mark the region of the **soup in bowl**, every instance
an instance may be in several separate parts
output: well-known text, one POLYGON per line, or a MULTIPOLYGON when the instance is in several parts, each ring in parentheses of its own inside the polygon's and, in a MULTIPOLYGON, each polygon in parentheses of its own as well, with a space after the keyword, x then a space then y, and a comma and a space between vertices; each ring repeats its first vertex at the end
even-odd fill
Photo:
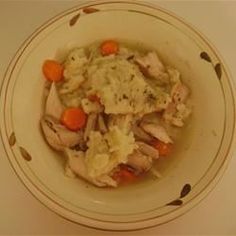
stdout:
POLYGON ((212 189, 222 175, 231 155, 234 141, 235 117, 235 105, 233 84, 224 63, 212 45, 195 29, 177 17, 155 6, 131 1, 120 1, 114 2, 100 1, 77 6, 49 20, 25 41, 12 60, 5 75, 1 90, 1 138, 9 161, 19 177, 28 189, 45 205, 58 214, 72 221, 95 228, 114 230, 131 230, 149 227, 167 222, 185 213, 203 199, 212 189))

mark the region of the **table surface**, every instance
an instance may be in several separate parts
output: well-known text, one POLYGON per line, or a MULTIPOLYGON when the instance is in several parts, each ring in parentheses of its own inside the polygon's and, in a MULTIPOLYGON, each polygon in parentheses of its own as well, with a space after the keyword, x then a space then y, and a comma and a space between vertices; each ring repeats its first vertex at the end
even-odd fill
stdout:
MULTIPOLYGON (((39 202, 29 193, 16 176, 5 155, 0 144, 0 184, 1 188, 0 195, 0 235, 81 235, 85 236, 90 235, 110 235, 111 233, 91 229, 69 222, 50 211, 39 202)), ((235 169, 236 163, 236 155, 234 155, 224 176, 220 182, 210 195, 201 203, 187 214, 167 224, 149 229, 140 231, 125 233, 113 233, 113 235, 213 235, 236 235, 236 192, 235 183, 236 173, 235 169)), ((218 49, 225 60, 234 78, 236 74, 236 55, 235 51, 236 35, 236 1, 160 1, 148 1, 154 3, 175 13, 183 18, 203 32, 218 49)), ((74 1, 43 0, 39 1, 30 0, 22 1, 0 0, 0 83, 5 70, 11 58, 24 39, 36 29, 40 25, 54 15, 81 2, 80 0, 74 1)))

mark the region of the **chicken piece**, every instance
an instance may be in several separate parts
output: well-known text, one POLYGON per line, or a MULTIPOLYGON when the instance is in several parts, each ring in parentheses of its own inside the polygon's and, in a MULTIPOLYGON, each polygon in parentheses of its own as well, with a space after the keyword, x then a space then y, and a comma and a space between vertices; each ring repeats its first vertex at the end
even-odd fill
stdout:
POLYGON ((52 83, 50 89, 49 94, 47 98, 45 109, 45 114, 54 118, 57 120, 60 120, 63 110, 63 106, 58 95, 58 94, 55 83, 52 83))
POLYGON ((180 77, 180 72, 176 69, 168 66, 166 67, 167 71, 168 75, 169 75, 169 79, 171 84, 175 84, 181 82, 180 77))
POLYGON ((156 159, 160 158, 159 157, 159 153, 157 149, 143 142, 136 142, 136 143, 138 146, 139 147, 138 150, 145 155, 149 156, 150 157, 155 160, 156 159))
POLYGON ((137 171, 141 173, 144 172, 148 171, 152 166, 152 158, 148 156, 145 155, 138 150, 134 150, 134 152, 128 156, 128 162, 126 164, 130 166, 137 171))
POLYGON ((143 141, 148 142, 152 141, 153 138, 148 134, 141 128, 135 123, 132 127, 132 132, 134 133, 135 137, 136 138, 143 141))
POLYGON ((68 158, 68 165, 71 170, 79 176, 88 181, 96 185, 101 187, 104 186, 103 184, 98 182, 94 180, 90 177, 89 177, 86 166, 84 160, 84 153, 79 151, 74 151, 67 149, 65 151, 66 155, 68 158))
POLYGON ((104 186, 117 187, 118 184, 117 183, 111 176, 107 175, 103 175, 99 176, 96 180, 97 181, 100 183, 102 183, 104 186))
POLYGON ((159 80, 164 83, 168 83, 169 79, 169 77, 165 70, 165 68, 163 64, 155 52, 149 52, 148 54, 142 57, 137 57, 135 60, 138 64, 142 73, 146 76, 149 76, 158 80, 159 80))
POLYGON ((176 111, 176 106, 172 101, 165 110, 163 114, 163 116, 164 120, 171 123, 171 121, 173 117, 177 110, 176 111))
POLYGON ((84 140, 86 141, 88 139, 90 132, 95 130, 97 119, 97 114, 95 113, 90 113, 88 116, 86 125, 84 133, 84 140))
POLYGON ((100 114, 98 116, 98 129, 99 129, 102 134, 103 132, 103 134, 107 132, 108 130, 105 123, 103 116, 100 114))
POLYGON ((108 127, 109 128, 110 128, 117 125, 118 123, 118 118, 119 114, 118 116, 116 115, 110 114, 108 117, 108 123, 107 121, 108 127))
POLYGON ((158 112, 153 112, 151 113, 145 114, 145 115, 141 117, 141 122, 146 123, 150 123, 159 125, 161 120, 161 114, 158 112))
POLYGON ((176 113, 174 117, 175 118, 173 124, 175 124, 177 126, 182 127, 184 125, 184 121, 191 113, 191 109, 184 104, 182 102, 180 105, 179 103, 176 107, 177 112, 176 113))
POLYGON ((116 187, 117 185, 116 181, 111 178, 111 177, 107 175, 103 175, 96 178, 93 178, 89 176, 87 168, 85 162, 85 153, 80 151, 76 151, 68 149, 67 150, 66 148, 65 153, 68 158, 68 165, 71 170, 77 175, 91 183, 99 187, 104 187, 109 186, 116 187))
POLYGON ((117 124, 119 126, 121 130, 126 131, 124 132, 129 133, 131 129, 132 123, 132 118, 133 118, 132 114, 126 114, 128 115, 124 115, 120 117, 120 122, 118 119, 117 124))
POLYGON ((171 96, 174 103, 177 104, 184 103, 187 99, 189 95, 189 91, 190 92, 187 86, 180 82, 178 83, 176 83, 173 87, 171 91, 171 96))
POLYGON ((184 125, 184 123, 182 119, 179 119, 174 117, 172 120, 172 124, 177 127, 183 127, 184 125))
POLYGON ((42 119, 41 120, 41 127, 46 140, 50 146, 54 149, 58 151, 62 151, 67 147, 72 147, 78 145, 81 141, 82 143, 83 139, 82 132, 74 132, 67 129, 67 128, 60 124, 55 122, 56 121, 52 118, 47 116, 42 119))
POLYGON ((182 103, 174 104, 173 102, 171 103, 170 103, 165 111, 164 110, 163 116, 164 120, 168 123, 172 124, 175 126, 179 127, 183 127, 184 123, 184 121, 191 113, 191 109, 184 104, 182 103))
POLYGON ((151 135, 155 138, 156 138, 161 141, 165 143, 173 143, 172 139, 169 136, 167 132, 164 127, 163 127, 159 125, 148 123, 141 123, 141 126, 144 130, 145 131, 151 135))

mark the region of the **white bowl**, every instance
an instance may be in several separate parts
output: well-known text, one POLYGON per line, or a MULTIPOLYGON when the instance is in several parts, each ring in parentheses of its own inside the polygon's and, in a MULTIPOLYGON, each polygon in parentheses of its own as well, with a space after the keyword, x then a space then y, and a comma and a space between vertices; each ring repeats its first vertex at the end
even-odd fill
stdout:
POLYGON ((67 219, 81 224, 96 228, 110 230, 131 230, 149 227, 167 222, 183 214, 193 207, 209 193, 215 185, 225 169, 231 155, 234 140, 235 122, 235 94, 230 77, 222 60, 214 48, 202 34, 179 18, 168 12, 155 6, 127 0, 114 2, 102 1, 90 3, 73 8, 53 18, 41 26, 25 41, 12 60, 7 70, 1 88, 0 117, 1 138, 8 158, 17 175, 32 194, 45 205, 58 214, 67 219), (167 165, 159 165, 164 176, 159 181, 150 179, 130 186, 116 189, 100 189, 92 186, 79 179, 71 179, 64 176, 63 158, 50 149, 43 138, 39 126, 39 122, 42 112, 42 99, 44 80, 41 71, 42 62, 47 58, 54 58, 56 50, 70 43, 83 46, 95 41, 109 38, 117 38, 138 41, 156 48, 164 62, 175 67, 181 72, 183 80, 189 85, 192 91, 192 98, 194 106, 192 118, 186 129, 184 142, 179 143, 175 155, 167 165))

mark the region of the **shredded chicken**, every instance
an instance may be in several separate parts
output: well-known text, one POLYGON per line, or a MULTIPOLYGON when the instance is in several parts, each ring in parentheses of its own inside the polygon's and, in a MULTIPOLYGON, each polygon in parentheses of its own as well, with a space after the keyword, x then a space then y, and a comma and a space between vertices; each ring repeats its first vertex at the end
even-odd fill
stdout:
POLYGON ((51 116, 52 117, 58 120, 59 120, 63 112, 64 107, 63 106, 58 95, 58 94, 55 83, 52 83, 50 89, 49 94, 47 98, 45 109, 45 115, 51 116))
POLYGON ((177 104, 184 103, 188 97, 189 95, 189 91, 188 87, 180 82, 178 83, 176 83, 173 87, 171 91, 171 96, 173 100, 174 103, 177 104))
POLYGON ((149 170, 152 166, 152 158, 149 156, 145 155, 141 152, 137 150, 136 149, 133 153, 128 156, 128 160, 127 164, 139 172, 145 172, 149 170))
POLYGON ((135 123, 132 127, 132 130, 134 134, 136 139, 141 140, 147 142, 153 141, 152 140, 153 138, 141 128, 135 123))
POLYGON ((98 128, 101 132, 102 133, 106 133, 108 130, 104 120, 103 115, 99 114, 98 117, 98 128))
POLYGON ((137 146, 138 144, 139 150, 139 151, 145 155, 149 156, 155 160, 159 158, 159 153, 157 149, 143 142, 136 142, 137 146))
POLYGON ((165 121, 170 123, 178 127, 183 127, 184 123, 184 122, 190 114, 191 113, 191 109, 186 106, 185 103, 188 97, 190 92, 187 86, 180 82, 177 82, 172 88, 171 93, 172 101, 165 110, 163 114, 163 117, 165 121))
POLYGON ((173 143, 172 139, 169 136, 167 132, 164 127, 163 127, 159 125, 148 123, 141 123, 141 126, 144 130, 145 131, 154 137, 165 143, 173 143))
POLYGON ((84 140, 86 141, 88 139, 90 132, 95 130, 97 118, 97 114, 95 113, 90 113, 88 116, 87 122, 84 133, 84 140))
POLYGON ((41 119, 41 125, 44 136, 50 146, 54 149, 58 151, 62 151, 67 147, 72 147, 78 145, 83 140, 82 133, 80 132, 74 132, 67 129, 67 128, 60 124, 56 123, 54 119, 48 116, 41 119))
POLYGON ((140 67, 141 71, 145 74, 144 75, 152 77, 158 80, 160 80, 160 82, 167 83, 168 83, 169 79, 168 79, 169 77, 165 70, 165 68, 163 64, 155 52, 149 52, 148 54, 142 57, 138 57, 137 56, 136 61, 140 67))

